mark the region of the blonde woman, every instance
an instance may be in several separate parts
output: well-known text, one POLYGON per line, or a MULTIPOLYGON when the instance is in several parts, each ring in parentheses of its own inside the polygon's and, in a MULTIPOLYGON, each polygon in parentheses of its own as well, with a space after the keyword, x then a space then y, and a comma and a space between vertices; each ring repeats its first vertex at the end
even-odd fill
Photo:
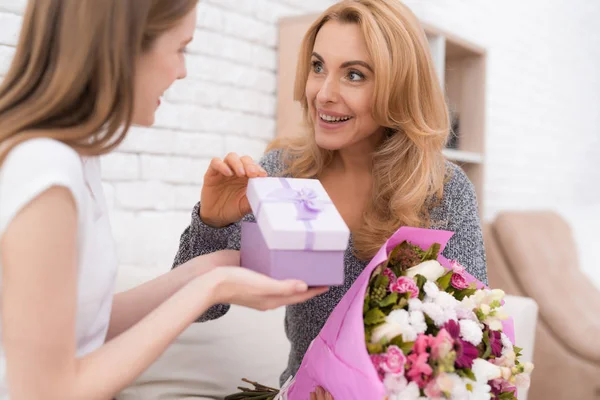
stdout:
MULTIPOLYGON (((183 232, 175 267, 198 255, 221 249, 237 249, 240 245, 240 219, 253 220, 245 193, 247 177, 268 175, 317 178, 322 183, 351 230, 351 237, 345 259, 346 283, 308 302, 287 307, 285 326, 292 347, 287 368, 281 376, 281 383, 297 372, 305 352, 324 324, 330 313, 386 239, 401 226, 423 226, 456 232, 443 253, 447 258, 460 260, 474 276, 483 282, 487 282, 486 263, 474 187, 460 168, 444 159, 442 152, 449 133, 448 111, 429 53, 426 36, 414 14, 398 0, 344 0, 327 9, 308 30, 301 46, 295 85, 295 98, 303 106, 306 129, 303 135, 295 139, 275 142, 260 162, 261 170, 257 171, 250 158, 229 154, 224 160, 214 159, 206 174, 200 202, 193 211, 191 225, 183 232)), ((201 320, 217 318, 227 311, 227 305, 218 305, 204 315, 201 320)))
POLYGON ((130 124, 151 125, 162 94, 174 81, 186 77, 184 52, 195 31, 197 0, 30 0, 24 16, 22 31, 12 65, 0 88, 0 247, 1 295, 0 399, 23 400, 37 399, 54 400, 110 399, 145 370, 184 329, 213 304, 230 302, 263 310, 308 299, 323 290, 308 290, 303 282, 279 282, 235 266, 239 264, 238 251, 223 251, 189 259, 179 269, 122 294, 113 295, 117 263, 103 196, 98 156, 109 152, 124 139, 130 124))

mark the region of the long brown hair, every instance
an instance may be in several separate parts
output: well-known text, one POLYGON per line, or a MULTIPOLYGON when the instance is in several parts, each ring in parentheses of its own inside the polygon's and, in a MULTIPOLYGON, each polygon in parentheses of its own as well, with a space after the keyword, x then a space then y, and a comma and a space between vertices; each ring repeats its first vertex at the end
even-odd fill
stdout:
POLYGON ((298 60, 294 97, 303 107, 306 132, 301 136, 275 140, 268 148, 283 148, 287 165, 287 172, 296 177, 318 177, 333 158, 333 152, 319 148, 315 142, 313 121, 309 111, 305 89, 310 70, 310 62, 316 37, 322 26, 329 21, 356 24, 361 28, 375 69, 375 88, 372 112, 375 120, 388 131, 388 136, 373 154, 373 180, 372 195, 365 211, 360 229, 353 236, 357 256, 364 258, 372 257, 391 234, 401 226, 430 226, 429 209, 431 201, 442 197, 445 172, 445 161, 442 151, 449 133, 449 118, 444 96, 430 56, 426 36, 416 16, 398 0, 344 0, 330 7, 311 26, 303 39, 298 60))
POLYGON ((95 155, 108 153, 123 140, 132 122, 136 60, 140 53, 150 48, 155 38, 175 25, 196 6, 198 0, 29 0, 24 16, 22 29, 14 58, 7 74, 0 87, 0 163, 15 145, 30 138, 49 137, 63 142, 82 154, 95 155))

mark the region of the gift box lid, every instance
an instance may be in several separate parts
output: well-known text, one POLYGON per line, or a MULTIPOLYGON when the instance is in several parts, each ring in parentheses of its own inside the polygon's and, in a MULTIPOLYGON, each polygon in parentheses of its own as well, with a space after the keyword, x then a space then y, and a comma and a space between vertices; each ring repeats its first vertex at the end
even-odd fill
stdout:
POLYGON ((320 182, 314 179, 262 177, 249 179, 247 190, 247 197, 268 248, 274 250, 293 250, 342 251, 347 248, 350 234, 349 229, 320 182))

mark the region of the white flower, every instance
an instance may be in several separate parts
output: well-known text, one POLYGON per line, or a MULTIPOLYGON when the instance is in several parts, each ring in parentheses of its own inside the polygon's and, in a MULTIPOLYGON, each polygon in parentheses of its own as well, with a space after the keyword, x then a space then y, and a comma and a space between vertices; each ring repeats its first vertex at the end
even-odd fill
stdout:
POLYGON ((440 327, 444 325, 449 319, 444 311, 440 305, 433 303, 423 303, 423 312, 429 316, 432 319, 436 326, 440 327))
POLYGON ((435 303, 440 305, 442 308, 450 310, 455 310, 459 308, 460 304, 451 294, 444 292, 440 292, 436 298, 435 303))
POLYGON ((440 291, 436 283, 435 283, 430 280, 429 280, 424 284, 423 289, 428 297, 431 299, 435 300, 440 292, 440 291))
POLYGON ((498 378, 501 376, 501 371, 499 367, 481 358, 478 358, 473 361, 473 365, 472 370, 476 378, 478 383, 486 383, 490 380, 498 378))
POLYGON ((418 400, 420 397, 420 392, 419 388, 415 382, 410 382, 407 386, 405 390, 401 393, 397 395, 393 396, 391 396, 390 400, 418 400))
POLYGON ((461 320, 466 319, 471 320, 477 322, 479 322, 478 318, 472 310, 464 308, 460 306, 456 308, 457 318, 461 320))
POLYGON ((523 362, 524 372, 526 374, 531 374, 534 368, 534 364, 533 364, 530 362, 525 362, 524 364, 523 362))
POLYGON ((408 325, 409 323, 409 314, 406 310, 402 309, 398 309, 390 312, 390 314, 386 317, 386 321, 390 323, 393 323, 403 325, 408 325))
POLYGON ((383 383, 386 389, 387 393, 391 395, 398 394, 406 388, 408 384, 407 380, 403 374, 395 374, 389 373, 385 375, 383 383))
POLYGON ((480 328, 479 324, 471 320, 459 320, 460 330, 460 336, 466 341, 474 345, 474 346, 478 346, 481 342, 483 337, 483 333, 481 328, 480 328))
POLYGON ((390 340, 397 336, 402 335, 402 339, 406 342, 411 341, 415 341, 417 337, 417 331, 411 325, 409 319, 410 315, 405 309, 399 309, 391 312, 386 318, 386 322, 374 329, 372 333, 371 340, 372 343, 376 343, 384 338, 390 340))
POLYGON ((425 321, 425 317, 422 311, 414 311, 410 312, 410 323, 417 333, 425 333, 427 329, 427 325, 425 321))
POLYGON ((499 320, 495 318, 491 318, 489 317, 484 320, 484 323, 489 326, 489 329, 494 331, 498 331, 502 330, 502 322, 499 320))
POLYGON ((491 387, 487 383, 481 382, 471 382, 471 390, 468 394, 468 400, 491 400, 491 393, 490 395, 491 387))
POLYGON ((529 374, 525 373, 526 374, 518 374, 515 378, 515 385, 516 385, 518 389, 524 390, 529 388, 530 386, 530 378, 529 374))
POLYGON ((413 278, 418 274, 424 276, 427 280, 434 281, 440 278, 444 274, 446 270, 438 261, 434 260, 430 260, 422 263, 414 267, 407 269, 406 276, 413 278))
POLYGON ((480 309, 484 316, 488 316, 491 311, 491 310, 490 306, 486 304, 482 304, 480 307, 480 309))
POLYGON ((513 345, 511 341, 505 333, 501 332, 501 340, 503 347, 502 351, 502 355, 506 355, 506 353, 514 351, 513 350, 513 345))
POLYGON ((504 299, 505 295, 505 293, 503 290, 499 289, 494 289, 489 292, 490 302, 496 301, 500 302, 504 299))
POLYGON ((412 298, 408 300, 408 307, 410 312, 417 311, 422 311, 422 306, 423 304, 421 300, 417 297, 418 298, 412 298))

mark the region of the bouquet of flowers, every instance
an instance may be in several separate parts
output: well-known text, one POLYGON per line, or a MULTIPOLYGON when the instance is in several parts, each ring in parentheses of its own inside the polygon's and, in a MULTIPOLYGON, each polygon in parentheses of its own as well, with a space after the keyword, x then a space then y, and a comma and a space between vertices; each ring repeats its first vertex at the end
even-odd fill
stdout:
POLYGON ((440 243, 434 243, 426 250, 407 241, 403 241, 392 250, 387 261, 372 273, 364 300, 363 316, 367 351, 390 399, 418 399, 423 396, 432 399, 516 399, 516 385, 524 388, 529 385, 529 375, 533 367, 530 363, 519 363, 520 351, 503 331, 502 321, 509 319, 502 309, 503 292, 499 290, 479 289, 473 279, 467 276, 464 268, 457 261, 452 261, 448 270, 438 262, 440 243))
POLYGON ((533 365, 519 362, 520 349, 515 346, 512 321, 502 310, 504 292, 500 290, 491 290, 466 272, 458 262, 445 259, 441 254, 453 232, 402 227, 392 236, 376 255, 333 311, 325 325, 310 346, 296 375, 279 390, 254 384, 254 389, 241 388, 243 392, 232 395, 229 399, 305 400, 317 386, 322 386, 336 399, 383 399, 392 400, 451 399, 460 400, 517 399, 517 387, 527 388, 533 365))

